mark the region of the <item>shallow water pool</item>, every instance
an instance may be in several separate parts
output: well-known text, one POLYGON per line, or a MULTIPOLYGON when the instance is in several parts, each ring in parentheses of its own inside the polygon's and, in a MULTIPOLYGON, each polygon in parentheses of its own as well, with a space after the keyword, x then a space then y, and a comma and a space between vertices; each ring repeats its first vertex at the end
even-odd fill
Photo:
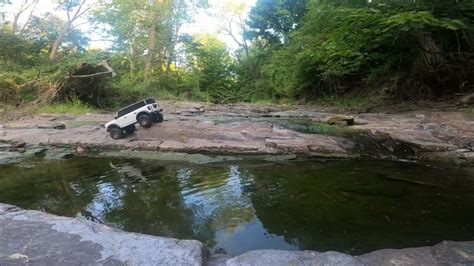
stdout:
POLYGON ((321 251, 334 250, 356 255, 383 248, 399 248, 432 245, 443 240, 474 240, 474 167, 430 166, 405 162, 341 160, 333 161, 294 161, 270 162, 255 160, 200 165, 196 164, 132 159, 77 157, 73 159, 56 161, 36 160, 28 163, 0 165, 0 202, 70 217, 79 216, 128 231, 175 238, 200 240, 213 252, 224 252, 234 255, 257 249, 312 250, 321 251))

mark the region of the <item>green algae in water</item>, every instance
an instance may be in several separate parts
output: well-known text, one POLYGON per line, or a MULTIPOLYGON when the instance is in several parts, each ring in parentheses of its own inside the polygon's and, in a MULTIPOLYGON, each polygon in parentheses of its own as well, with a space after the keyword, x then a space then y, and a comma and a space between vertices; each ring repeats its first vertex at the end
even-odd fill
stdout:
POLYGON ((319 251, 335 250, 356 255, 383 248, 399 248, 432 245, 443 240, 474 241, 474 168, 433 167, 410 163, 383 161, 300 161, 262 162, 250 161, 226 162, 201 165, 188 163, 130 159, 78 157, 70 160, 52 161, 35 160, 28 166, 11 164, 0 166, 0 202, 17 205, 24 208, 40 210, 59 215, 74 217, 79 216, 129 231, 168 237, 200 240, 213 251, 222 248, 233 255, 256 249, 314 250, 319 251))

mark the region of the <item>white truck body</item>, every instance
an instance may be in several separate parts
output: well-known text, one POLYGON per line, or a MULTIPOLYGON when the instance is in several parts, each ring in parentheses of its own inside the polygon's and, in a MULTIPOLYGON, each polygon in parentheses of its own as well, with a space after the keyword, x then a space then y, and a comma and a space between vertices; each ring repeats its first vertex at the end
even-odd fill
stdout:
POLYGON ((138 123, 138 117, 143 114, 147 114, 152 118, 160 113, 162 110, 157 102, 152 99, 145 99, 147 100, 140 101, 124 108, 120 110, 115 118, 111 121, 105 124, 105 128, 109 131, 111 126, 118 127, 122 129, 134 124, 138 123))

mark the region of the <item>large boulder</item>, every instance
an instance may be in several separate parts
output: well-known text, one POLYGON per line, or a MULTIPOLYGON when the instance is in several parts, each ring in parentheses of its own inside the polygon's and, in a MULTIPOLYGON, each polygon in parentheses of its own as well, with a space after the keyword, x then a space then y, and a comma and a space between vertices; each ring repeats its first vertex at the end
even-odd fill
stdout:
POLYGON ((82 219, 62 217, 31 210, 24 210, 14 206, 4 204, 0 204, 0 265, 22 265, 26 264, 39 265, 203 265, 207 253, 201 242, 193 240, 181 240, 124 232, 107 226, 82 219))

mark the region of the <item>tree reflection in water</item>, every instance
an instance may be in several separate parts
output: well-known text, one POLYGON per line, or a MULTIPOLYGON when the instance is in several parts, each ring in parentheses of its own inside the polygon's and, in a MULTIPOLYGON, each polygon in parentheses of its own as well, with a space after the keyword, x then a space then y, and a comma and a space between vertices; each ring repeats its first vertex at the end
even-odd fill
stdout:
POLYGON ((434 167, 408 163, 381 161, 333 161, 267 162, 240 161, 236 164, 222 163, 202 165, 179 162, 149 161, 78 157, 71 160, 53 161, 34 161, 29 165, 0 165, 0 202, 72 217, 79 215, 129 231, 176 238, 201 240, 212 250, 222 248, 233 255, 256 249, 284 249, 288 250, 311 249, 320 251, 334 250, 360 254, 376 249, 427 245, 447 239, 460 241, 471 240, 474 233, 474 171, 468 167, 434 167))

